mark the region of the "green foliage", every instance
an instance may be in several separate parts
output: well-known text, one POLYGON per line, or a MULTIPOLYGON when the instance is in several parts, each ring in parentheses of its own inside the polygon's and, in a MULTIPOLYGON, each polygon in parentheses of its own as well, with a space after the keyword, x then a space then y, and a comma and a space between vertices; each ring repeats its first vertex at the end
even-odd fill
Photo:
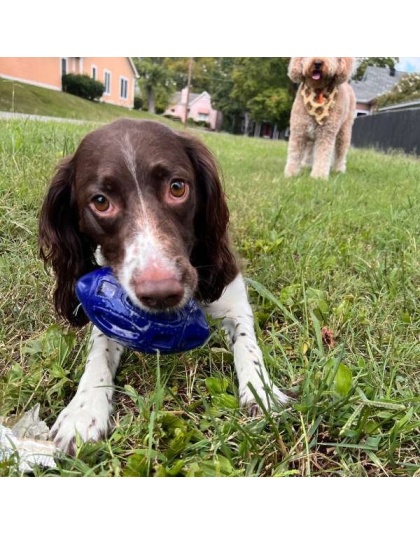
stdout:
POLYGON ((395 68, 395 65, 398 63, 399 59, 398 57, 363 57, 361 58, 357 58, 359 62, 356 73, 354 77, 355 79, 360 80, 362 79, 366 70, 367 66, 375 66, 382 67, 395 68))
POLYGON ((132 58, 140 77, 140 86, 142 94, 145 95, 145 100, 144 105, 147 105, 147 110, 151 113, 163 113, 167 106, 174 91, 174 84, 170 73, 165 65, 165 58, 155 57, 144 57, 140 58, 132 58))
POLYGON ((239 58, 232 71, 233 85, 231 95, 241 106, 243 111, 249 112, 251 118, 258 122, 267 121, 272 122, 283 128, 287 125, 293 100, 290 90, 290 82, 287 75, 287 69, 290 58, 252 58, 239 58))
POLYGON ((70 74, 62 75, 62 85, 63 91, 88 100, 96 100, 103 96, 105 88, 103 83, 84 74, 70 74))
POLYGON ((135 96, 134 99, 134 104, 133 106, 135 110, 137 110, 142 109, 143 105, 143 100, 141 97, 137 96, 135 96))
MULTIPOLYGON (((309 171, 294 180, 282 178, 288 144, 230 135, 198 132, 220 161, 231 215, 232 242, 242 258, 260 346, 272 381, 297 399, 291 406, 251 419, 238 405, 237 381, 232 356, 217 320, 212 323, 212 335, 207 345, 193 352, 156 358, 127 350, 117 371, 113 429, 108 438, 97 443, 78 443, 76 458, 60 458, 56 470, 37 470, 35 476, 189 476, 272 477, 306 476, 413 477, 420 473, 420 282, 419 255, 420 215, 419 160, 405 155, 350 149, 347 175, 332 174, 328 182, 309 178, 309 171), (333 343, 327 343, 323 334, 325 326, 332 332, 333 343)), ((0 413, 7 424, 39 402, 42 417, 50 427, 77 390, 87 357, 89 328, 76 331, 56 324, 52 304, 53 277, 43 269, 37 253, 37 219, 45 188, 59 159, 73 151, 82 137, 97 126, 93 123, 76 124, 14 120, 2 122, 0 130, 0 413)), ((0 462, 1 476, 13 475, 11 462, 0 462)))
POLYGON ((383 107, 404 102, 420 100, 420 73, 405 74, 391 90, 391 91, 379 97, 377 103, 377 107, 383 107))

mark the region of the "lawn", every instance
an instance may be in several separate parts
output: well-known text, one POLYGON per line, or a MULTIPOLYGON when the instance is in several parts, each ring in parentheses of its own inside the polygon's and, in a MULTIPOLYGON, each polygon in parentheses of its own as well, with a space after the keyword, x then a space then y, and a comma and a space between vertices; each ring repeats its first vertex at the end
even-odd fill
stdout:
MULTIPOLYGON (((295 180, 283 178, 287 147, 285 142, 197 132, 220 160, 231 213, 231 236, 241 258, 255 314, 258 337, 269 372, 280 388, 292 394, 297 401, 280 412, 250 419, 238 408, 236 382, 232 358, 220 330, 213 324, 209 344, 196 351, 158 358, 128 351, 116 376, 115 428, 107 440, 94 444, 79 444, 76 458, 61 458, 56 470, 36 470, 36 476, 214 476, 261 477, 314 476, 412 476, 420 474, 420 317, 419 310, 420 160, 408 156, 353 149, 349 154, 347 175, 332 175, 329 181, 313 180, 307 172, 295 180)), ((84 134, 96 126, 93 122, 80 125, 13 120, 0 123, 0 414, 7 424, 39 402, 41 416, 50 427, 62 408, 73 396, 84 368, 89 327, 77 331, 56 320, 52 305, 53 280, 37 256, 37 216, 48 181, 59 158, 73 151, 84 134)), ((0 464, 1 476, 17 474, 10 462, 0 464)))

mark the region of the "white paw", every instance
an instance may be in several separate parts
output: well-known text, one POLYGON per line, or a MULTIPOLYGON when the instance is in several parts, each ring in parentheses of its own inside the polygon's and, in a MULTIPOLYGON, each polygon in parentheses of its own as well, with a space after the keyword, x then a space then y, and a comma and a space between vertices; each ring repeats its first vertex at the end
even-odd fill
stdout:
POLYGON ((102 391, 94 390, 77 394, 70 403, 59 415, 50 432, 50 436, 54 441, 55 445, 69 455, 74 455, 76 451, 76 435, 78 435, 83 442, 92 441, 97 441, 104 438, 108 434, 109 428, 110 417, 112 409, 112 393, 103 388, 102 391))
POLYGON ((248 415, 252 417, 259 415, 263 412, 261 405, 262 404, 267 411, 277 411, 292 401, 290 397, 283 393, 274 385, 267 386, 262 383, 255 385, 253 384, 253 390, 255 391, 255 395, 248 385, 240 389, 240 405, 247 410, 248 415))

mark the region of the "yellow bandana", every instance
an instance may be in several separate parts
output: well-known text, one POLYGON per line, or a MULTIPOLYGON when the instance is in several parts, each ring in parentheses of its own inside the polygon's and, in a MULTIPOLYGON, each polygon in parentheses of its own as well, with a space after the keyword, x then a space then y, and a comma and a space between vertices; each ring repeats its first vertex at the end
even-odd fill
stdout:
POLYGON ((335 85, 332 90, 328 89, 317 91, 302 84, 300 90, 303 99, 304 105, 308 113, 317 121, 319 125, 322 125, 328 117, 332 109, 334 108, 338 93, 338 89, 335 85))

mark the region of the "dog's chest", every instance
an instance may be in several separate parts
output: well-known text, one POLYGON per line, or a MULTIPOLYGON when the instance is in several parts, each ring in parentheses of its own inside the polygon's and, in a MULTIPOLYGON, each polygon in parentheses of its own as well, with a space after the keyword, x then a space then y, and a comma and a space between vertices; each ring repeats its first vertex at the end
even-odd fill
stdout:
POLYGON ((338 91, 337 87, 327 88, 323 90, 314 90, 301 83, 300 89, 300 93, 305 110, 320 126, 324 125, 335 108, 336 102, 338 95, 338 91))
POLYGON ((309 120, 306 126, 306 135, 309 140, 314 141, 316 137, 316 132, 318 128, 317 127, 316 122, 311 120, 310 122, 309 120))

